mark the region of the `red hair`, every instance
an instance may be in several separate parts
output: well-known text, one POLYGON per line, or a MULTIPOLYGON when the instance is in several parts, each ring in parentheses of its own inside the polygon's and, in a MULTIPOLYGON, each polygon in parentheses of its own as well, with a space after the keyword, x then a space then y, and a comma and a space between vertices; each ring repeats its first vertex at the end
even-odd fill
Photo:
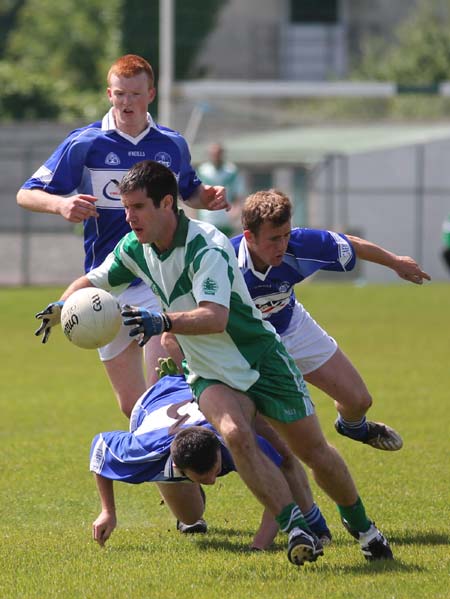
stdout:
POLYGON ((109 85, 112 74, 119 76, 128 78, 136 76, 143 72, 146 73, 149 80, 149 88, 153 87, 154 83, 154 74, 151 65, 143 58, 137 55, 127 54, 117 59, 111 66, 108 72, 107 77, 108 86, 109 85))

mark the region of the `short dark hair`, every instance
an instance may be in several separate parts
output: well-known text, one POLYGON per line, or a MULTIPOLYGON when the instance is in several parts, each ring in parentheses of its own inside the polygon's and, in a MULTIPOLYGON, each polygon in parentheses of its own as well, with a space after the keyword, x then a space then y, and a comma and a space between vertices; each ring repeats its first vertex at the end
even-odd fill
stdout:
POLYGON ((220 449, 220 442, 216 435, 209 429, 198 426, 193 426, 182 429, 175 437, 171 445, 170 451, 173 461, 180 470, 190 469, 198 474, 202 474, 212 469, 217 461, 217 454, 220 449))
POLYGON ((255 193, 247 197, 242 208, 241 214, 241 218, 243 229, 251 231, 255 235, 257 235, 262 224, 268 222, 275 226, 282 226, 291 219, 292 213, 292 205, 290 199, 281 191, 274 189, 256 191, 255 193))
POLYGON ((137 163, 126 173, 119 185, 119 190, 121 195, 140 190, 144 190, 148 198, 152 200, 155 207, 159 207, 162 199, 167 195, 173 196, 173 206, 174 212, 177 212, 178 185, 175 176, 172 171, 162 164, 158 162, 150 160, 146 160, 137 163))

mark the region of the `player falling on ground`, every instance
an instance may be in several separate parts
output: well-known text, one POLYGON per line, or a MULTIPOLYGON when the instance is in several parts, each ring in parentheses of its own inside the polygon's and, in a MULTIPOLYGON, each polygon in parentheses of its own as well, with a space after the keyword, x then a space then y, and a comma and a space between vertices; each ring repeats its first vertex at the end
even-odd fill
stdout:
MULTIPOLYGON (((100 545, 104 545, 117 525, 114 497, 113 480, 135 484, 146 482, 156 482, 165 502, 177 519, 177 528, 184 533, 206 532, 207 526, 204 519, 205 499, 198 484, 188 483, 214 484, 217 476, 223 476, 236 469, 230 453, 215 430, 207 421, 193 400, 191 391, 183 375, 169 374, 162 378, 139 399, 132 412, 129 431, 104 432, 95 436, 91 446, 90 470, 94 472, 102 506, 101 512, 93 524, 93 537, 100 545)), ((299 485, 301 481, 296 475, 295 464, 285 464, 283 459, 263 436, 258 436, 258 442, 262 450, 282 471, 302 509, 309 527, 322 540, 331 536, 324 518, 314 503, 305 504, 299 485)), ((260 527, 252 543, 252 549, 265 550, 271 543, 279 528, 273 517, 265 511, 260 527)))

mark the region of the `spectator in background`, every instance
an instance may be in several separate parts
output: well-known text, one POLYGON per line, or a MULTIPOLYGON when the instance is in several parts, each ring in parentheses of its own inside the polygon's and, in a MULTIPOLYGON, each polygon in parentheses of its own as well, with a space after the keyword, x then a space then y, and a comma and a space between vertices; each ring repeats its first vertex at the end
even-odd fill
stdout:
POLYGON ((442 229, 442 238, 443 246, 442 255, 445 262, 450 271, 450 213, 443 222, 442 229))
POLYGON ((204 209, 198 211, 198 218, 203 221, 214 225, 226 235, 230 237, 240 231, 240 211, 245 192, 242 178, 236 165, 229 161, 225 161, 225 151, 222 145, 218 143, 212 143, 208 149, 209 160, 201 164, 197 169, 200 179, 207 185, 218 185, 223 186, 226 190, 226 196, 231 208, 228 212, 223 209, 212 212, 204 209))

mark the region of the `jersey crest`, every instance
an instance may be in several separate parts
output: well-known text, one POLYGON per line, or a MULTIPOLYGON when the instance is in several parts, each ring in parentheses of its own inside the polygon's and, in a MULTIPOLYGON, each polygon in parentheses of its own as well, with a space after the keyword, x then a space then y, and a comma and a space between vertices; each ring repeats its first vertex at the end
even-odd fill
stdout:
POLYGON ((215 295, 218 289, 218 285, 216 281, 209 277, 207 277, 203 283, 203 292, 207 295, 215 295))
POLYGON ((113 152, 109 152, 105 159, 105 164, 109 166, 118 166, 121 162, 119 157, 113 152))
POLYGON ((172 163, 172 159, 170 155, 166 152, 160 151, 162 152, 159 152, 155 155, 154 160, 159 163, 160 163, 168 168, 170 168, 172 163))

